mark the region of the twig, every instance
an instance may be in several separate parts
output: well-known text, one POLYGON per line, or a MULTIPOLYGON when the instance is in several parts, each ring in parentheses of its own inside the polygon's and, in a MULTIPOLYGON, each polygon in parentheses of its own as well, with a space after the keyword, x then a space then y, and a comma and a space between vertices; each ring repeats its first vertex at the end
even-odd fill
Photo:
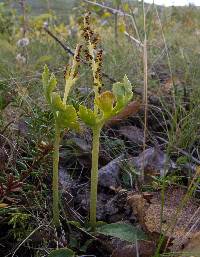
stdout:
POLYGON ((141 40, 137 26, 135 18, 135 15, 137 11, 137 9, 135 10, 136 11, 132 10, 131 4, 129 7, 131 11, 131 14, 132 18, 131 16, 132 23, 134 27, 138 40, 141 41, 141 40))
MULTIPOLYGON (((136 45, 143 48, 144 46, 144 44, 138 40, 136 39, 132 36, 126 31, 123 33, 129 38, 136 43, 136 45)), ((141 49, 140 50, 141 52, 141 49)))
MULTIPOLYGON (((143 17, 144 35, 143 53, 143 60, 144 78, 144 86, 143 93, 144 111, 144 132, 143 149, 143 153, 145 152, 146 146, 147 127, 147 123, 148 107, 148 76, 147 51, 147 42, 146 25, 146 15, 145 11, 144 0, 143 1, 143 17)), ((141 178, 142 182, 144 181, 144 166, 141 174, 141 178)), ((144 161, 143 162, 144 164, 144 161)))
POLYGON ((47 27, 44 27, 44 29, 47 33, 48 34, 58 43, 60 44, 60 47, 61 45, 63 49, 71 55, 74 56, 74 52, 67 46, 60 41, 47 27))
POLYGON ((113 14, 117 14, 121 16, 126 16, 131 18, 133 17, 129 14, 124 12, 119 9, 115 9, 104 5, 99 3, 94 2, 87 0, 82 0, 85 2, 93 5, 98 6, 102 8, 106 9, 112 13, 113 14))

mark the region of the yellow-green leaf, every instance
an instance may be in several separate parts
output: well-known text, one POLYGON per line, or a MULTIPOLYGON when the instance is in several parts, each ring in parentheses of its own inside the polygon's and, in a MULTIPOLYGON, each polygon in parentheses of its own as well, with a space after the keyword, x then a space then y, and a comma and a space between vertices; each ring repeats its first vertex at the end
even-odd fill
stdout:
POLYGON ((113 109, 113 105, 115 101, 115 97, 113 93, 109 91, 105 91, 107 92, 104 92, 100 95, 97 97, 96 101, 95 101, 97 105, 105 114, 109 114, 111 113, 113 109))
POLYGON ((55 88, 57 84, 57 81, 54 74, 52 73, 49 80, 46 90, 46 94, 49 99, 51 95, 51 94, 55 88))
POLYGON ((57 81, 54 74, 51 74, 51 77, 50 74, 49 70, 47 66, 48 65, 45 65, 44 70, 42 75, 43 87, 44 94, 46 98, 50 105, 51 101, 51 94, 55 88, 57 84, 57 81))
POLYGON ((52 95, 51 103, 52 103, 53 110, 58 111, 65 111, 66 107, 66 106, 62 101, 60 95, 57 93, 53 92, 52 95))
POLYGON ((132 98, 133 97, 132 86, 126 75, 125 74, 123 81, 124 82, 118 82, 114 84, 113 83, 113 88, 112 90, 116 98, 117 102, 115 108, 114 108, 116 112, 118 112, 125 107, 132 98))
POLYGON ((66 105, 65 110, 63 111, 58 111, 57 120, 58 124, 60 128, 64 128, 79 129, 78 117, 75 108, 71 105, 66 105))
POLYGON ((93 127, 96 123, 96 117, 93 111, 89 109, 88 110, 85 106, 81 105, 80 104, 79 111, 79 115, 82 121, 87 125, 91 127, 93 127))
POLYGON ((44 66, 44 72, 43 70, 42 77, 43 84, 46 88, 47 87, 49 79, 49 70, 47 65, 44 66))

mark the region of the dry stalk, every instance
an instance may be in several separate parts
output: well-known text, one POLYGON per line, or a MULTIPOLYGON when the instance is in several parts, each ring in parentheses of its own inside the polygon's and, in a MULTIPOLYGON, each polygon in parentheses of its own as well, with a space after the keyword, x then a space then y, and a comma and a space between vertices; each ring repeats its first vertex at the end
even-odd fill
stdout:
MULTIPOLYGON (((147 126, 148 106, 148 74, 147 51, 147 43, 146 26, 146 16, 144 2, 143 0, 143 17, 144 35, 143 52, 143 61, 144 79, 144 86, 143 93, 144 111, 144 133, 143 148, 143 152, 145 151, 146 147, 147 126)), ((143 167, 141 175, 141 180, 143 183, 144 179, 144 160, 143 163, 143 167)))

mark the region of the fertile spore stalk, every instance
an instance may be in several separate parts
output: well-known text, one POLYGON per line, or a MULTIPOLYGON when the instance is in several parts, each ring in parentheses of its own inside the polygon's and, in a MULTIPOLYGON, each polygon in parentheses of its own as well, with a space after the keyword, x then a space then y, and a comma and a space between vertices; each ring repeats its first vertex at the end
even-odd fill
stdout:
POLYGON ((86 125, 92 129, 93 136, 92 151, 92 160, 91 179, 90 202, 90 224, 94 232, 96 228, 96 215, 97 197, 98 175, 98 165, 99 153, 100 135, 101 131, 105 123, 112 117, 118 114, 128 103, 132 98, 133 94, 131 84, 126 76, 124 78, 122 83, 118 82, 113 85, 112 91, 106 91, 100 94, 102 86, 102 78, 101 74, 102 64, 102 56, 103 52, 101 49, 97 49, 97 45, 99 41, 99 38, 96 33, 93 32, 90 26, 90 15, 86 13, 84 20, 83 36, 88 47, 84 50, 87 61, 90 61, 92 71, 93 79, 94 99, 94 103, 93 110, 89 109, 82 105, 80 105, 79 110, 79 115, 86 125))
POLYGON ((44 71, 42 75, 44 95, 49 105, 54 117, 55 127, 54 143, 53 162, 53 188, 52 186, 53 194, 53 222, 56 227, 59 227, 60 224, 59 219, 59 174, 58 170, 59 164, 59 148, 61 137, 61 131, 64 129, 79 129, 78 117, 75 108, 71 105, 67 105, 67 100, 70 90, 75 83, 77 79, 77 74, 80 61, 80 56, 81 46, 78 44, 72 61, 72 65, 66 70, 65 77, 65 83, 64 96, 62 100, 59 94, 53 91, 55 90, 57 83, 54 73, 50 74, 49 70, 47 66, 44 67, 44 71))

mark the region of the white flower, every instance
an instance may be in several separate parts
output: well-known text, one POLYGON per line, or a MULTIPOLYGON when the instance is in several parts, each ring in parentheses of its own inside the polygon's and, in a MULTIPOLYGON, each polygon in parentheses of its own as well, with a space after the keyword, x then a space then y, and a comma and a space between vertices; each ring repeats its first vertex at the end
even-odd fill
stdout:
POLYGON ((18 62, 23 64, 26 63, 26 59, 23 55, 22 56, 20 52, 18 55, 17 53, 16 59, 18 62))
POLYGON ((28 38, 21 38, 23 39, 19 39, 17 42, 17 46, 19 47, 23 47, 28 46, 30 42, 28 38))

